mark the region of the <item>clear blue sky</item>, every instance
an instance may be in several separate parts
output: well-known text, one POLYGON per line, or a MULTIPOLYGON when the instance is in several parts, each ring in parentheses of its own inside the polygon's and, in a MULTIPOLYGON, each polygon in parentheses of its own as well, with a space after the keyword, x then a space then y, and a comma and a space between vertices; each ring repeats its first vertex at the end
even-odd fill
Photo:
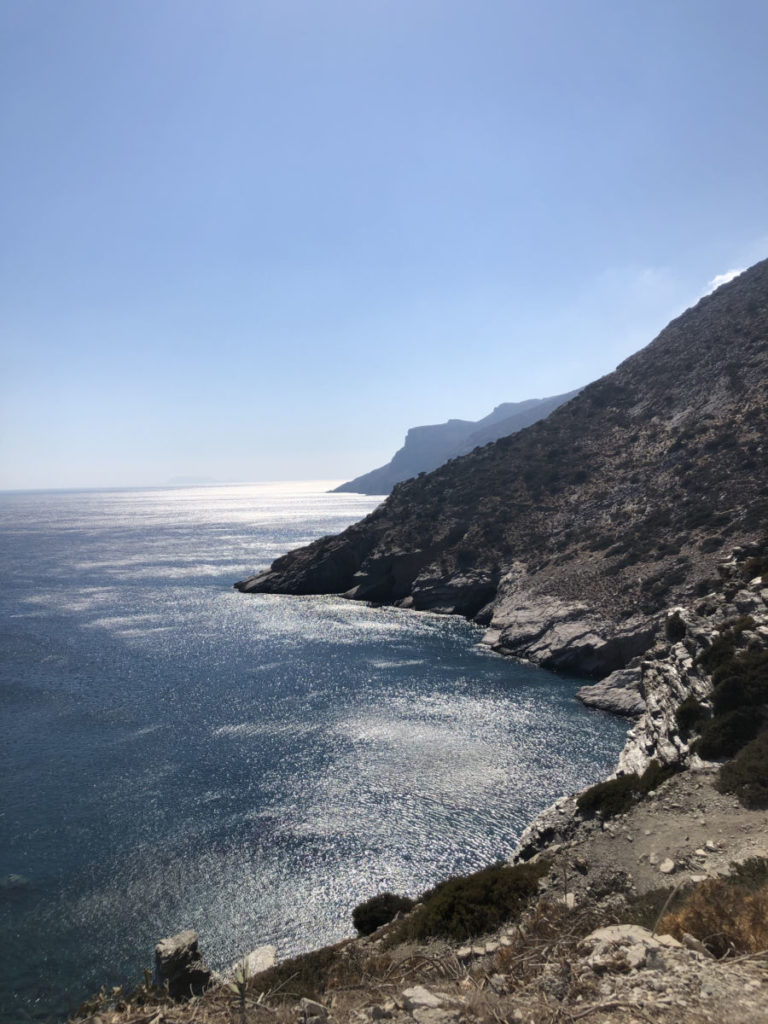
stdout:
POLYGON ((768 256, 768 4, 763 0, 344 0, 5 0, 0 8, 1 278, 0 488, 154 484, 182 474, 229 480, 348 478, 388 460, 409 426, 457 416, 476 420, 500 402, 564 392, 608 372, 702 294, 714 277, 768 256))

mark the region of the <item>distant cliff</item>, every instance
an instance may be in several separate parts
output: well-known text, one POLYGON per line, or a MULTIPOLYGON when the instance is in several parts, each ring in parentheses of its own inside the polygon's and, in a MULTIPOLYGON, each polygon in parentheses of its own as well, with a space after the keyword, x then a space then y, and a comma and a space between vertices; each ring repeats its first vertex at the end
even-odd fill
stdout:
POLYGON ((578 394, 577 390, 569 393, 542 399, 532 399, 516 403, 504 403, 496 407, 489 415, 478 421, 453 419, 441 424, 414 427, 408 430, 404 444, 386 465, 338 486, 334 491, 370 494, 388 494, 396 484, 416 476, 422 472, 430 472, 450 459, 524 428, 545 417, 557 407, 578 394))
POLYGON ((668 325, 652 343, 540 422, 395 487, 389 499, 360 523, 276 560, 270 570, 236 585, 241 591, 295 594, 342 593, 351 598, 468 615, 489 626, 487 639, 495 648, 552 667, 604 676, 646 649, 654 636, 654 619, 665 606, 708 589, 718 561, 736 544, 753 541, 768 525, 768 259, 706 297, 668 325))

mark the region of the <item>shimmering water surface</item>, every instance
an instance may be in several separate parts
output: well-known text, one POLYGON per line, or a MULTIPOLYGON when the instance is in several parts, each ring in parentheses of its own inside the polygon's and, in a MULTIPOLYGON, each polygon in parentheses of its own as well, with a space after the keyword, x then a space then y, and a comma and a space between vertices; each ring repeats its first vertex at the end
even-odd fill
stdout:
POLYGON ((377 500, 304 484, 0 495, 1 641, 0 730, 0 926, 3 938, 0 1020, 57 1020, 100 984, 134 983, 151 960, 154 942, 185 927, 197 928, 207 961, 220 968, 247 949, 270 941, 283 957, 350 934, 352 906, 382 888, 415 894, 451 873, 469 871, 508 854, 532 815, 563 793, 596 780, 615 762, 626 724, 580 707, 573 696, 578 683, 499 658, 478 645, 480 630, 458 618, 366 607, 339 599, 239 595, 231 584, 295 545, 340 529, 372 510, 377 500))

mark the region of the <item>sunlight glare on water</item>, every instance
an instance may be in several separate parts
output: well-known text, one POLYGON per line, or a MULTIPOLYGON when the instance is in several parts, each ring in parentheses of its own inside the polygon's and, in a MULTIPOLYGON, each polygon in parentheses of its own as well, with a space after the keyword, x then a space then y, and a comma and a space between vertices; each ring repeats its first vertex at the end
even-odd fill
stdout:
POLYGON ((336 597, 298 598, 238 594, 231 585, 293 547, 342 529, 375 508, 378 498, 324 492, 329 485, 242 485, 133 491, 0 494, 0 562, 3 568, 0 798, 6 840, 0 850, 0 926, 9 941, 0 986, 1 1021, 55 1019, 100 985, 137 981, 157 939, 194 926, 209 964, 219 969, 256 944, 274 943, 282 957, 349 935, 354 904, 384 888, 415 895, 441 878, 509 855, 528 820, 556 797, 598 779, 614 763, 624 737, 624 723, 581 707, 573 698, 578 683, 496 657, 477 645, 482 632, 463 619, 360 605, 336 597))

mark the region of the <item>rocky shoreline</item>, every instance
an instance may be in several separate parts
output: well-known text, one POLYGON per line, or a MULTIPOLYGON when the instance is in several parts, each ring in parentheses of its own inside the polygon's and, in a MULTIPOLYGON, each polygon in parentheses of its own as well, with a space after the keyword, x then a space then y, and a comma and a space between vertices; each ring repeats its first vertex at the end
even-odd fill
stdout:
MULTIPOLYGON (((702 761, 692 749, 696 734, 683 739, 676 713, 685 700, 693 697, 706 708, 710 705, 713 688, 712 678, 696 661, 718 638, 722 625, 747 614, 753 622, 740 636, 738 642, 742 650, 768 650, 768 585, 760 576, 748 581, 743 580, 744 549, 736 549, 728 560, 717 566, 722 587, 686 605, 678 605, 668 611, 666 621, 673 617, 684 624, 685 636, 673 641, 666 637, 664 627, 657 628, 655 644, 626 668, 617 670, 596 684, 581 687, 576 696, 589 706, 635 718, 613 776, 644 771, 652 760, 682 769, 714 771, 716 766, 702 761)), ((579 816, 574 795, 563 798, 541 814, 524 832, 513 859, 526 859, 552 842, 562 842, 577 826, 579 816)))

